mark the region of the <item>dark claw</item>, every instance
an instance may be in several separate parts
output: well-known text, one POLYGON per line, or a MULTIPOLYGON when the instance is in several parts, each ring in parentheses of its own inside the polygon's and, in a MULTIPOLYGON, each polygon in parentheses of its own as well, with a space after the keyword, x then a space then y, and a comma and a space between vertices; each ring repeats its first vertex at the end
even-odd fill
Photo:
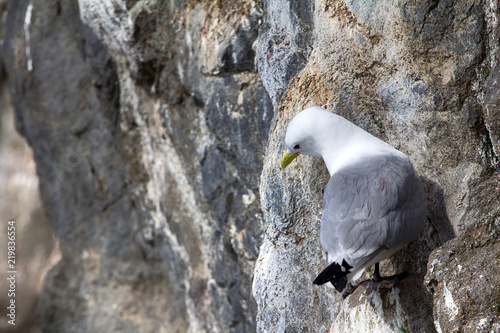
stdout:
POLYGON ((355 291, 360 284, 354 285, 354 287, 351 283, 347 283, 347 285, 343 292, 342 293, 342 298, 344 299, 355 291))

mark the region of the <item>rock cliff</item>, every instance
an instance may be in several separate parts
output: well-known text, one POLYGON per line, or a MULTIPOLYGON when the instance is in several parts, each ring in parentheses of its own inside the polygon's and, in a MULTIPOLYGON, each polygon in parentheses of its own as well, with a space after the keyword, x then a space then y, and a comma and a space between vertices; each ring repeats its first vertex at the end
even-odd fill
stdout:
POLYGON ((8 0, 3 25, 2 61, 6 69, 18 128, 33 148, 44 208, 59 239, 62 258, 47 275, 37 309, 37 320, 43 331, 212 332, 403 332, 488 332, 500 330, 500 242, 500 124, 498 7, 495 1, 353 1, 231 1, 8 0), (311 285, 324 263, 319 240, 322 194, 329 176, 321 160, 301 156, 286 172, 278 170, 287 122, 301 109, 316 105, 336 112, 407 154, 424 181, 428 205, 426 227, 420 237, 381 265, 382 273, 411 272, 409 279, 365 284, 344 300, 332 289, 311 285))

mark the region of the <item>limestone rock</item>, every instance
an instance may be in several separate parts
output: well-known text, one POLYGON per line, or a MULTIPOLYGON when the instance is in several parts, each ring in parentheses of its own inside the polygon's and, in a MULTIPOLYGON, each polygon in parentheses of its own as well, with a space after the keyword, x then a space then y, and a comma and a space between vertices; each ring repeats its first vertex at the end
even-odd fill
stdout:
MULTIPOLYGON (((304 19, 300 25, 313 32, 310 44, 312 49, 297 75, 290 79, 279 105, 276 121, 271 133, 261 181, 261 197, 266 229, 264 242, 257 262, 253 292, 258 305, 258 327, 263 331, 287 332, 291 323, 296 330, 324 331, 324 320, 332 323, 331 331, 364 331, 368 327, 374 331, 433 331, 433 324, 445 319, 432 316, 428 292, 423 287, 412 289, 405 283, 397 287, 399 300, 395 301, 396 286, 389 292, 369 293, 353 294, 343 302, 334 291, 307 285, 324 266, 318 235, 322 195, 328 176, 322 162, 309 157, 299 158, 282 173, 276 169, 284 149, 283 140, 288 121, 298 112, 307 107, 320 105, 343 116, 407 154, 420 174, 427 194, 428 208, 428 223, 419 238, 381 265, 388 275, 407 270, 414 278, 426 273, 429 253, 454 237, 460 242, 463 235, 487 214, 494 214, 499 211, 498 172, 500 166, 495 148, 495 98, 497 89, 488 89, 496 82, 483 75, 492 64, 487 61, 489 52, 495 48, 491 40, 496 9, 473 1, 352 1, 315 2, 313 20, 304 19), (401 310, 401 304, 409 304, 417 298, 419 329, 411 315, 401 310), (374 299, 384 305, 379 312, 373 306, 374 299), (484 116, 485 103, 491 110, 491 117, 484 116), (311 303, 311 294, 317 301, 311 303)), ((276 79, 265 74, 280 67, 266 61, 265 52, 258 50, 272 44, 272 36, 262 33, 256 45, 257 64, 266 63, 268 68, 259 71, 266 87, 273 86, 276 79)), ((273 17, 267 22, 277 22, 273 17)))
POLYGON ((0 307, 4 309, 11 305, 10 301, 15 300, 14 317, 8 316, 11 310, 3 310, 0 320, 0 332, 7 332, 36 331, 33 314, 40 292, 40 288, 47 270, 61 257, 52 232, 50 222, 44 213, 38 187, 38 181, 33 153, 31 149, 15 129, 14 122, 14 111, 11 105, 3 71, 0 70, 0 185, 0 219, 1 223, 0 238, 1 249, 0 266, 4 268, 0 282, 0 307), (8 255, 8 247, 13 248, 14 256, 8 255), (15 280, 8 280, 12 275, 15 280), (11 282, 15 284, 11 289, 11 282), (8 223, 13 220, 13 224, 8 223))
POLYGON ((493 1, 396 1, 338 0, 245 1, 9 0, 4 21, 2 55, 16 112, 17 127, 33 148, 44 206, 61 246, 62 259, 47 275, 37 313, 40 325, 46 331, 215 332, 287 332, 362 331, 368 327, 381 331, 414 331, 496 329, 495 309, 482 307, 495 302, 496 292, 482 292, 487 285, 499 289, 497 281, 472 275, 483 262, 491 275, 498 243, 489 236, 477 246, 464 247, 477 232, 497 235, 496 216, 500 210, 498 92, 498 5, 493 1), (379 284, 366 283, 345 300, 330 288, 313 286, 311 282, 324 265, 319 236, 323 190, 329 178, 322 161, 303 156, 283 172, 276 168, 284 150, 283 140, 288 122, 300 109, 318 105, 341 115, 406 153, 423 179, 428 204, 426 225, 420 237, 382 264, 382 274, 410 271, 408 280, 379 284), (455 261, 462 266, 464 287, 456 285, 459 274, 455 261), (468 300, 485 304, 466 308, 468 300))
POLYGON ((358 287, 352 295, 342 303, 340 311, 331 327, 330 332, 430 332, 435 332, 434 324, 430 321, 421 319, 432 317, 432 303, 430 294, 426 292, 422 283, 423 275, 416 275, 400 281, 384 281, 380 283, 367 282, 358 287))
POLYGON ((262 1, 262 5, 265 15, 259 28, 259 37, 253 45, 256 52, 256 67, 275 108, 277 108, 290 80, 303 68, 312 49, 314 21, 314 1, 289 0, 291 1, 262 1))
POLYGON ((256 304, 251 295, 253 267, 262 241, 262 216, 258 194, 259 178, 271 119, 273 115, 271 103, 254 68, 252 44, 257 35, 261 11, 255 2, 231 3, 180 1, 15 1, 8 2, 3 57, 8 74, 19 128, 34 150, 41 191, 47 213, 61 244, 62 260, 48 273, 38 308, 38 322, 45 331, 226 332, 255 331, 256 304))
POLYGON ((425 284, 434 297, 434 312, 435 324, 438 332, 495 332, 500 331, 499 305, 500 301, 500 216, 489 215, 461 238, 454 239, 432 253, 429 259, 428 270, 425 280, 425 284))

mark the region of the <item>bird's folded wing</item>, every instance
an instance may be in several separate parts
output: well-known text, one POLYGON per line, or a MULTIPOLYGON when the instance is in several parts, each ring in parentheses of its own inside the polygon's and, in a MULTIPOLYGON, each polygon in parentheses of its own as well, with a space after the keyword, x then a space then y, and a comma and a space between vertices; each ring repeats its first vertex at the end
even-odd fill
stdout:
POLYGON ((388 249, 406 244, 417 236, 420 228, 413 227, 419 225, 421 216, 415 216, 425 207, 420 180, 415 173, 411 164, 406 158, 395 155, 385 156, 371 157, 361 162, 338 171, 331 178, 325 191, 321 229, 321 240, 323 247, 329 258, 329 263, 333 260, 344 259, 351 265, 355 267, 369 261, 371 257, 383 249, 388 249))

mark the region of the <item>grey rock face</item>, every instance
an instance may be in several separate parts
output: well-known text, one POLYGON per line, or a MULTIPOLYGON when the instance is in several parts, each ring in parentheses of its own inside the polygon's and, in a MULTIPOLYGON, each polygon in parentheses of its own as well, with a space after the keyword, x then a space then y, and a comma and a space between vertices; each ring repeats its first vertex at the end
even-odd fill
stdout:
POLYGON ((4 72, 0 70, 0 185, 0 221, 4 221, 0 230, 0 244, 2 244, 0 266, 5 268, 0 284, 0 307, 6 309, 11 306, 10 299, 15 300, 15 317, 9 317, 11 309, 3 310, 0 322, 0 332, 25 332, 34 330, 35 326, 33 312, 36 305, 45 273, 61 257, 53 235, 51 225, 44 213, 39 193, 38 180, 32 150, 15 129, 14 122, 14 111, 11 105, 6 83, 4 72), (6 279, 12 275, 15 277, 15 291, 11 285, 12 280, 6 279), (8 254, 8 246, 14 249, 14 258, 8 254), (6 272, 16 270, 16 274, 6 272), (13 224, 8 223, 13 220, 13 224))
POLYGON ((463 237, 452 240, 439 249, 433 252, 429 259, 428 270, 425 280, 426 287, 434 296, 434 315, 436 327, 440 332, 451 332, 455 331, 472 332, 496 332, 500 330, 499 306, 500 292, 500 253, 499 238, 500 216, 488 215, 467 233, 463 237))
POLYGON ((422 282, 422 275, 415 275, 399 281, 384 281, 378 284, 370 283, 364 283, 347 299, 342 302, 340 311, 331 327, 331 332, 435 332, 434 323, 426 318, 432 317, 432 300, 426 292, 422 282))
MULTIPOLYGON (((280 103, 275 125, 271 133, 261 181, 261 197, 266 225, 264 242, 256 266, 253 292, 259 308, 257 319, 259 331, 325 331, 325 322, 331 323, 330 332, 402 331, 434 331, 445 318, 439 315, 438 307, 422 284, 430 253, 455 236, 458 243, 474 224, 488 214, 494 214, 500 209, 497 180, 499 167, 494 138, 496 89, 488 89, 495 81, 483 74, 489 67, 488 56, 494 47, 490 40, 492 12, 490 8, 474 1, 408 2, 382 1, 327 1, 314 7, 312 50, 301 72, 291 79, 280 103), (390 287, 368 283, 343 302, 335 292, 312 286, 311 282, 324 266, 319 239, 322 192, 329 178, 322 162, 303 156, 281 173, 277 168, 284 149, 283 141, 288 121, 301 109, 318 104, 347 118, 407 154, 421 175, 427 195, 428 207, 428 222, 421 237, 381 265, 390 274, 407 270, 420 288, 405 283, 390 287), (412 304, 414 299, 418 300, 412 310, 401 304, 412 304), (491 117, 484 116, 484 106, 489 110, 491 117)), ((263 47, 268 44, 269 36, 261 33, 257 45, 263 47)), ((263 52, 256 49, 257 63, 264 63, 263 52)), ((469 282, 468 287, 480 291, 482 287, 469 282)), ((494 305, 498 298, 492 297, 487 304, 494 305)), ((262 73, 264 82, 271 68, 262 73)), ((443 274, 441 282, 451 277, 443 274)), ((302 26, 311 26, 305 19, 302 26)))
POLYGON ((244 332, 255 330, 256 305, 251 295, 251 279, 262 236, 262 220, 258 195, 259 178, 272 114, 271 103, 254 69, 252 44, 256 37, 261 11, 254 3, 230 4, 183 2, 10 1, 8 6, 7 35, 3 48, 20 131, 24 134, 34 149, 42 194, 52 226, 61 240, 62 260, 49 272, 38 308, 39 324, 46 331, 244 332), (31 20, 25 20, 29 9, 32 14, 31 20))
POLYGON ((62 259, 47 275, 37 313, 39 325, 46 331, 209 332, 365 332, 367 328, 385 332, 496 329, 500 287, 497 278, 498 243, 492 235, 498 235, 499 194, 498 53, 498 7, 493 1, 207 1, 9 0, 3 33, 2 60, 8 73, 18 128, 34 149, 43 203, 61 246, 62 259), (333 289, 313 286, 312 281, 324 264, 319 235, 323 191, 329 177, 322 160, 301 156, 284 172, 277 168, 284 149, 283 141, 288 121, 299 111, 310 106, 322 106, 350 120, 407 154, 423 180, 428 202, 426 227, 420 237, 382 264, 382 274, 410 271, 411 277, 400 282, 365 283, 344 301, 333 289))
POLYGON ((488 131, 488 135, 487 140, 491 141, 492 148, 491 159, 495 166, 500 165, 499 157, 500 155, 500 135, 499 131, 500 125, 500 90, 499 83, 500 75, 499 68, 497 65, 491 72, 485 83, 485 98, 484 102, 485 108, 484 119, 485 125, 488 131))
POLYGON ((286 91, 288 83, 303 68, 312 49, 314 38, 314 1, 290 0, 292 1, 261 1, 265 16, 259 30, 259 37, 253 45, 256 52, 256 67, 275 108, 278 108, 281 98, 286 91))

